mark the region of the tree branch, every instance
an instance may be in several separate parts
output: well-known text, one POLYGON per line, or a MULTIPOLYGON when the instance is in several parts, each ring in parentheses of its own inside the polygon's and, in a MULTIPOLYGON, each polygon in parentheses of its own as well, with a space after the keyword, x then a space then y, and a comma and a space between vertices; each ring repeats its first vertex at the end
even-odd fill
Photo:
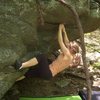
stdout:
POLYGON ((84 35, 81 23, 78 15, 76 11, 72 6, 65 2, 67 1, 64 0, 55 0, 59 2, 64 6, 70 9, 73 14, 74 18, 76 22, 76 23, 80 36, 81 43, 82 53, 83 64, 86 76, 87 86, 87 97, 88 95, 87 100, 91 100, 91 82, 89 77, 89 73, 86 60, 86 51, 84 41, 84 35))

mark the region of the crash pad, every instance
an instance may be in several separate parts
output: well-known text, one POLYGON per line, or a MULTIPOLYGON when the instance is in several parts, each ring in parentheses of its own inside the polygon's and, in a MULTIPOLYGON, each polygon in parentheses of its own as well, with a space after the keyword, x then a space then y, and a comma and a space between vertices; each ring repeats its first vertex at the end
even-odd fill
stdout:
POLYGON ((78 96, 64 96, 52 97, 35 97, 31 98, 27 97, 20 97, 20 99, 18 100, 82 100, 80 96, 76 95, 78 96))

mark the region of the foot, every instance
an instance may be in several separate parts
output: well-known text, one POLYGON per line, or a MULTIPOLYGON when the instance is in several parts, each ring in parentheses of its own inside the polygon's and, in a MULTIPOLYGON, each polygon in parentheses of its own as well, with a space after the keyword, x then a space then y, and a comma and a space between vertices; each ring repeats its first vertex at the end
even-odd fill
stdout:
POLYGON ((22 62, 18 60, 17 59, 14 65, 13 65, 16 70, 21 69, 22 69, 22 62))

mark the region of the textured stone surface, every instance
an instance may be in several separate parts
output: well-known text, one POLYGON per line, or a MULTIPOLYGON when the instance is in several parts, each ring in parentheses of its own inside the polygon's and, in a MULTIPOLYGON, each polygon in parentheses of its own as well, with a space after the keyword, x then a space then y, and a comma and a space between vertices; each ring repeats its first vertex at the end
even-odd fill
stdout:
MULTIPOLYGON (((38 53, 40 52, 44 52, 49 54, 55 50, 59 48, 57 40, 57 36, 58 24, 63 22, 66 23, 66 28, 68 32, 68 36, 70 37, 70 41, 80 37, 79 36, 77 30, 76 24, 74 20, 74 16, 73 15, 68 8, 62 6, 61 4, 54 0, 39 0, 41 5, 42 10, 43 12, 44 26, 41 26, 41 24, 39 21, 39 12, 37 11, 37 7, 36 0, 0 0, 0 90, 1 88, 0 94, 0 98, 4 95, 7 90, 12 86, 15 81, 15 79, 24 73, 13 71, 12 73, 13 67, 8 67, 14 63, 16 59, 20 59, 29 52, 33 51, 33 55, 38 53)), ((94 30, 100 26, 100 14, 99 16, 100 10, 95 7, 91 10, 90 7, 91 3, 88 3, 87 0, 76 0, 78 1, 70 0, 65 0, 70 4, 74 7, 75 7, 78 13, 83 26, 84 32, 88 32, 94 30)), ((97 7, 97 3, 93 3, 96 5, 97 7)))

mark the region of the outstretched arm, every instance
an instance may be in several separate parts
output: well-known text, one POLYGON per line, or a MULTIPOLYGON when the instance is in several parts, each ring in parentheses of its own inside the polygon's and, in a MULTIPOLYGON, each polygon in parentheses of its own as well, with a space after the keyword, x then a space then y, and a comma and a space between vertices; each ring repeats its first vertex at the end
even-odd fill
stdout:
POLYGON ((63 27, 62 30, 64 34, 63 39, 64 37, 64 42, 66 46, 68 45, 69 41, 66 31, 64 25, 61 26, 63 27))
POLYGON ((58 41, 61 49, 64 54, 69 53, 68 47, 67 49, 63 41, 62 32, 63 28, 63 24, 61 24, 59 25, 58 36, 58 41))

